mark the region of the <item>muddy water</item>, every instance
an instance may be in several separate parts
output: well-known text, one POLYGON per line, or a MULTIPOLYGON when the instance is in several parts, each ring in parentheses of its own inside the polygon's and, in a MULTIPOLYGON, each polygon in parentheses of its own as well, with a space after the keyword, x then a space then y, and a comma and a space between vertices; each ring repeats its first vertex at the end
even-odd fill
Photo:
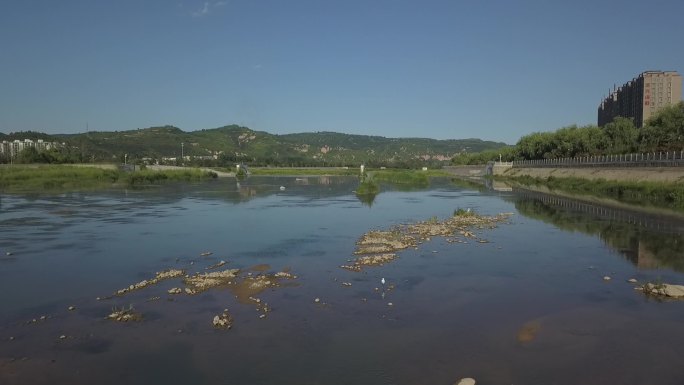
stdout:
POLYGON ((224 180, 194 185, 43 196, 0 195, 0 384, 170 384, 451 384, 458 378, 474 376, 480 384, 683 384, 684 332, 684 302, 660 301, 643 297, 627 278, 684 283, 681 223, 676 219, 647 217, 642 223, 627 215, 607 215, 602 211, 519 193, 466 190, 443 179, 422 190, 383 192, 372 201, 356 199, 354 178, 261 178, 242 181, 224 180), (356 240, 369 230, 450 215, 458 208, 469 208, 483 214, 514 213, 509 222, 492 229, 473 229, 480 242, 450 243, 439 237, 399 253, 393 263, 356 272, 338 268, 352 259, 356 240), (298 277, 256 295, 273 310, 266 314, 232 287, 220 287, 195 295, 170 295, 166 290, 184 285, 178 278, 108 299, 114 292, 171 268, 193 273, 237 268, 252 276, 286 271, 298 277), (105 319, 112 309, 131 306, 144 315, 141 323, 118 323, 105 319), (212 318, 227 308, 234 319, 231 330, 213 329, 212 318), (205 270, 223 260, 228 262, 219 269, 205 270))

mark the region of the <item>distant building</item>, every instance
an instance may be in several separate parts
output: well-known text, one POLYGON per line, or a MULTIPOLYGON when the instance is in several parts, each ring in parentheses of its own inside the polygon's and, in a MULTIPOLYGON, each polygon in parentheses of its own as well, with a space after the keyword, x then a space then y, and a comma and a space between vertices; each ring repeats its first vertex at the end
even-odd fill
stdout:
POLYGON ((49 149, 62 147, 65 144, 56 142, 46 142, 41 139, 35 141, 30 139, 26 139, 22 140, 17 139, 13 141, 2 141, 0 144, 0 155, 12 157, 16 157, 20 152, 27 148, 34 148, 39 151, 49 150, 49 149))
POLYGON ((629 118, 633 118, 635 126, 640 128, 659 109, 679 102, 682 98, 682 76, 675 71, 646 71, 620 87, 614 89, 607 98, 602 101, 598 109, 598 126, 604 126, 618 116, 629 118))

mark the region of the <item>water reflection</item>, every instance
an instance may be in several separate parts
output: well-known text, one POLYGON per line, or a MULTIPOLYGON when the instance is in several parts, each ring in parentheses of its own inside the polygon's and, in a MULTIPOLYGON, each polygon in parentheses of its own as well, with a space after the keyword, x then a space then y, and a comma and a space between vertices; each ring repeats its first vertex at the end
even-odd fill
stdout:
POLYGON ((374 194, 368 193, 370 194, 361 194, 363 195, 356 194, 357 199, 362 203, 371 208, 378 194, 374 194))
POLYGON ((666 266, 663 255, 676 253, 680 230, 678 226, 644 225, 601 211, 597 213, 499 188, 481 192, 436 178, 425 191, 404 192, 386 184, 368 209, 355 197, 358 177, 250 177, 239 181, 226 179, 195 184, 30 197, 3 194, 0 215, 0 253, 12 252, 0 265, 0 383, 68 384, 269 383, 324 384, 448 384, 470 374, 480 383, 573 384, 632 383, 634 378, 648 378, 648 383, 682 384, 681 362, 683 304, 648 301, 625 280, 632 276, 649 281, 661 275, 667 282, 681 282, 683 274, 665 270, 636 272, 593 234, 612 242, 643 266, 650 252, 658 266, 666 266), (393 263, 358 273, 339 268, 354 256, 355 242, 367 231, 452 214, 457 208, 469 208, 486 215, 515 211, 516 204, 522 214, 542 221, 514 215, 510 224, 484 230, 488 242, 451 243, 437 236, 419 249, 406 249, 393 263), (260 299, 274 309, 264 318, 226 287, 191 296, 167 293, 182 282, 171 280, 118 297, 96 300, 169 268, 185 269, 190 274, 203 272, 224 259, 229 267, 255 274, 268 263, 273 271, 290 270, 298 275, 295 286, 263 291, 260 299), (103 319, 113 308, 132 305, 146 317, 142 323, 120 325, 103 319), (234 328, 226 332, 212 330, 212 318, 227 308, 234 314, 234 328), (381 277, 397 287, 383 297, 381 277), (646 364, 643 357, 659 357, 659 366, 646 364), (654 232, 655 245, 639 237, 654 232), (26 322, 47 314, 46 322, 26 322), (608 284, 601 277, 609 272, 614 279, 608 284))
POLYGON ((592 235, 596 235, 608 245, 641 269, 671 268, 677 271, 684 271, 684 242, 681 236, 684 235, 684 218, 674 215, 664 215, 660 213, 650 213, 622 208, 612 207, 570 198, 557 196, 530 190, 515 188, 514 200, 516 209, 523 215, 549 223, 561 229, 572 232, 576 231, 592 235))

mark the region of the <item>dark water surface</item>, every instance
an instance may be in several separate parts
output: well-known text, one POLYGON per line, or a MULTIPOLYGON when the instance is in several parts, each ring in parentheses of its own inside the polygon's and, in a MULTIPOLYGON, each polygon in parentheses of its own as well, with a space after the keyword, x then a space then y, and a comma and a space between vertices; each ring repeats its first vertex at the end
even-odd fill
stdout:
POLYGON ((428 189, 383 192, 370 202, 361 202, 352 192, 358 184, 355 178, 331 177, 287 178, 252 177, 237 184, 233 178, 192 185, 153 187, 147 189, 31 196, 0 195, 0 384, 449 384, 468 375, 483 384, 684 384, 684 302, 648 299, 626 279, 684 284, 684 221, 673 216, 636 214, 627 210, 610 210, 527 192, 481 192, 465 189, 445 180, 434 180, 428 189), (448 243, 441 237, 401 253, 393 263, 357 273, 338 268, 352 258, 356 240, 367 231, 420 220, 450 217, 456 208, 470 208, 481 214, 515 213, 507 223, 475 233, 490 242, 448 243), (258 295, 274 309, 262 320, 253 305, 240 303, 229 289, 215 289, 195 296, 166 294, 169 288, 182 286, 179 280, 170 280, 118 297, 96 301, 169 267, 201 272, 222 259, 233 269, 265 264, 272 273, 288 268, 299 277, 291 283, 258 295), (143 313, 143 322, 123 324, 104 319, 114 307, 131 306, 143 313), (210 321, 226 307, 236 320, 231 331, 214 330, 210 321), (386 292, 379 280, 384 277, 396 289, 386 292))

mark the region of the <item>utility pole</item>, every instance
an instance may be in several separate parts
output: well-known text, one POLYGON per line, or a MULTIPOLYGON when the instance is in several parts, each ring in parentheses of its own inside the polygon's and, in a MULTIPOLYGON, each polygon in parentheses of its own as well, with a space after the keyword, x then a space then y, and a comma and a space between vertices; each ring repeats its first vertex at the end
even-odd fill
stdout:
POLYGON ((184 162, 184 142, 181 142, 181 162, 184 162))

